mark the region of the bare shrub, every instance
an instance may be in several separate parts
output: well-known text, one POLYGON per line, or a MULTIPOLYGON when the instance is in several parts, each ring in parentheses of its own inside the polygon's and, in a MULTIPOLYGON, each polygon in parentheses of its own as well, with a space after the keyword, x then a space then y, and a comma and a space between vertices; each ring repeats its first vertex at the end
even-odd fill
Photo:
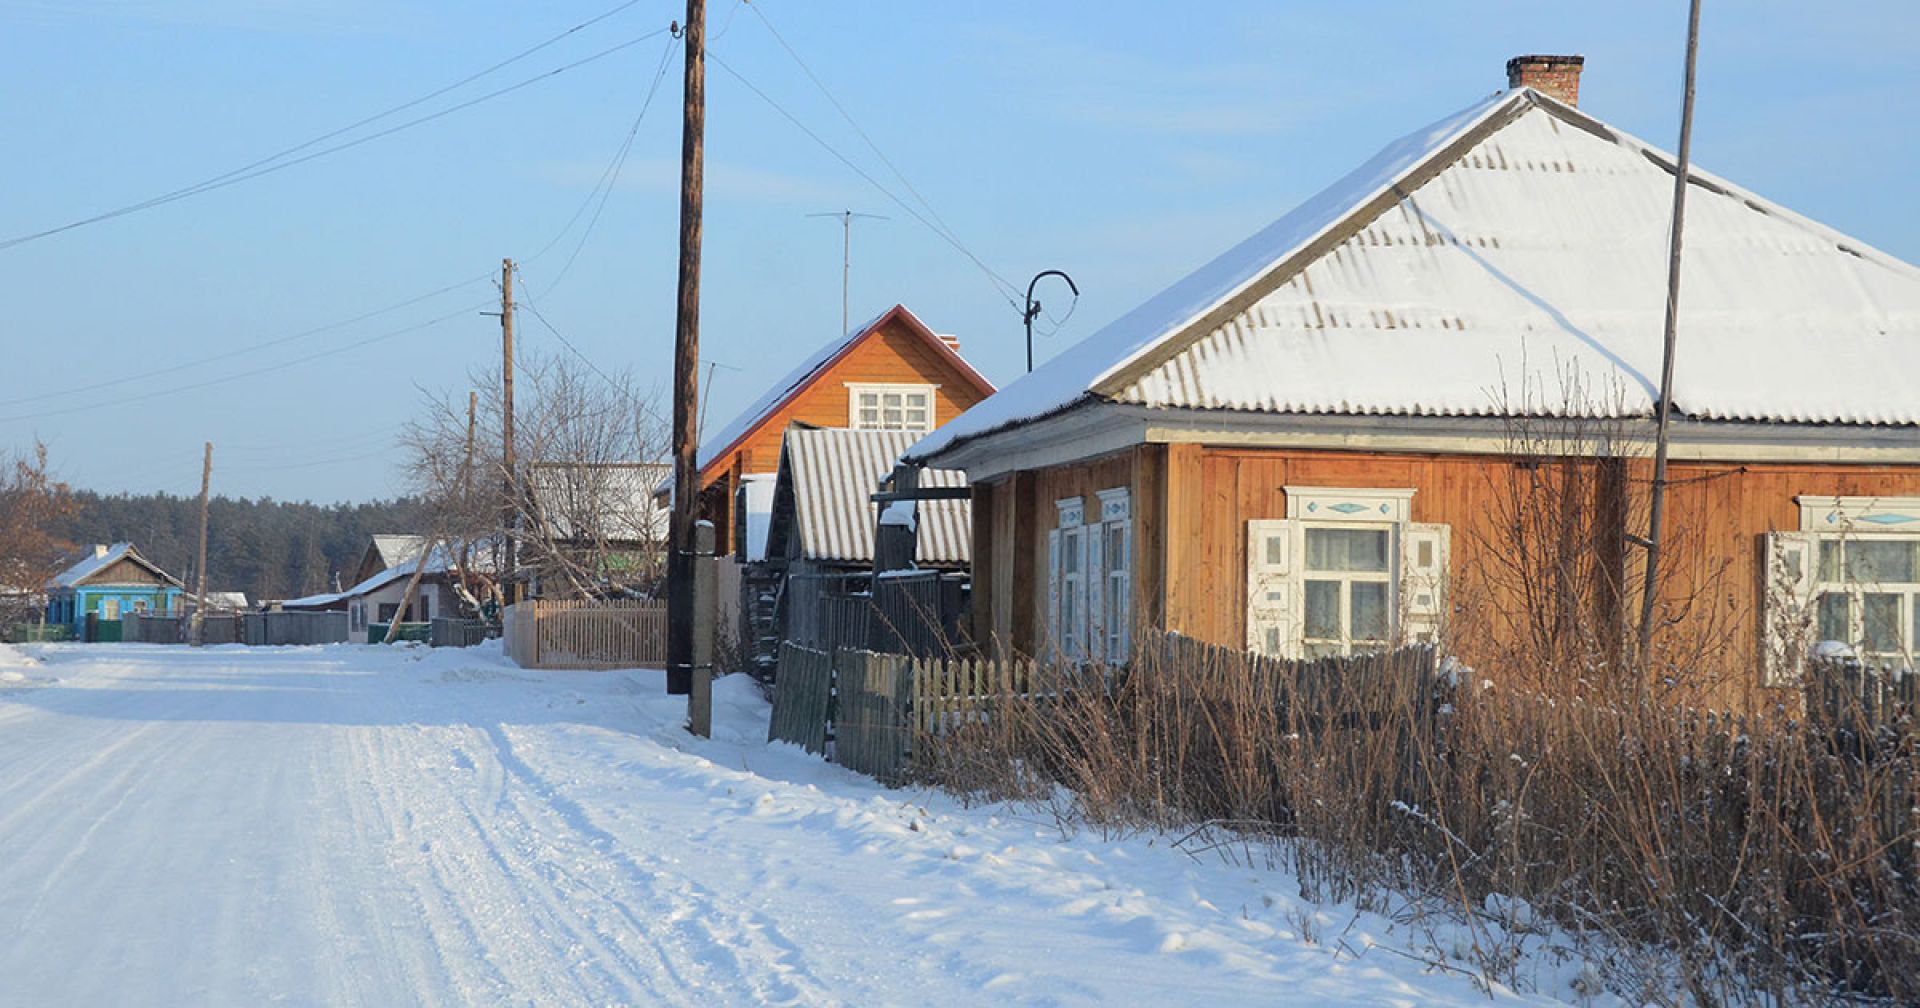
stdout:
POLYGON ((1043 803, 1066 822, 1108 830, 1206 828, 1270 840, 1311 897, 1382 901, 1394 893, 1469 926, 1479 936, 1466 954, 1487 979, 1509 982, 1515 966, 1513 905, 1588 944, 1599 976, 1619 992, 1644 1000, 1716 1003, 1771 997, 1788 1004, 1867 997, 1909 1002, 1920 997, 1920 902, 1912 879, 1920 822, 1912 812, 1920 739, 1909 711, 1847 722, 1838 714, 1799 719, 1782 710, 1732 715, 1645 698, 1611 698, 1453 682, 1448 669, 1426 676, 1418 651, 1354 662, 1277 663, 1144 632, 1135 662, 1127 670, 1055 670, 1021 694, 992 698, 989 714, 937 733, 917 747, 926 777, 968 796, 1043 803))

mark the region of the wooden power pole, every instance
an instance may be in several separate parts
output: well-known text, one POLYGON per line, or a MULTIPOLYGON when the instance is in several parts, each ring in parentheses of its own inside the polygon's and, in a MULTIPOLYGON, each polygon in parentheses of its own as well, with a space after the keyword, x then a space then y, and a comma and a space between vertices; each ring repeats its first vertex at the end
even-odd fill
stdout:
POLYGON ((679 243, 680 255, 676 319, 672 427, 674 464, 674 490, 670 529, 668 582, 669 620, 667 686, 669 695, 691 695, 695 671, 695 528, 699 491, 696 449, 700 261, 702 233, 704 103, 704 0, 688 0, 685 26, 684 99, 679 243))
POLYGON ((504 475, 505 500, 503 512, 503 531, 505 535, 503 566, 503 581, 507 594, 502 603, 509 604, 518 601, 519 591, 516 575, 517 551, 517 505, 514 450, 513 351, 513 263, 511 259, 503 259, 501 272, 502 382, 502 460, 504 475))
POLYGON ((196 573, 196 596, 195 609, 190 621, 189 639, 193 645, 203 644, 204 615, 207 587, 207 550, 212 443, 205 442, 203 464, 202 485, 200 495, 200 518, 196 573))
POLYGON ((1667 482, 1672 391, 1677 343, 1677 320, 1681 275, 1683 225, 1688 183, 1701 0, 1691 0, 1685 60, 1683 103, 1672 210, 1661 381, 1656 404, 1656 439, 1639 629, 1637 659, 1643 673, 1651 670, 1651 648, 1655 620, 1667 482))

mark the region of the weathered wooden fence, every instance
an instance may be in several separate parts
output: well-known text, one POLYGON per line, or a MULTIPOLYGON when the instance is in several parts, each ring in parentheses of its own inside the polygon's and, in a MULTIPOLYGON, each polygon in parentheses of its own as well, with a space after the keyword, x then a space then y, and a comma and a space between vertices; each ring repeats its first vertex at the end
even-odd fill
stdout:
POLYGON ((473 619, 458 619, 441 617, 431 620, 428 640, 432 647, 469 647, 481 643, 488 638, 490 629, 486 621, 473 619))
POLYGON ((505 653, 522 667, 557 669, 597 669, 664 666, 667 656, 667 615, 665 603, 652 601, 534 600, 507 607, 503 615, 505 653))
POLYGON ((1214 680, 1231 685, 1235 701, 1261 705, 1272 715, 1263 722, 1313 731, 1344 730, 1376 732, 1393 725, 1392 737, 1380 740, 1410 755, 1434 750, 1427 742, 1452 698, 1452 688, 1431 647, 1421 646, 1370 655, 1302 660, 1274 659, 1168 635, 1161 650, 1125 668, 1056 666, 1025 660, 942 659, 841 648, 830 651, 789 642, 782 649, 769 737, 825 754, 835 762, 893 784, 906 778, 912 768, 916 746, 971 724, 988 722, 1010 701, 1049 701, 1067 687, 1118 697, 1133 676, 1178 676, 1198 699, 1214 680))
POLYGON ((279 611, 262 613, 249 613, 241 616, 240 631, 243 643, 254 646, 271 645, 303 645, 347 642, 349 635, 349 621, 347 612, 325 612, 279 611))
POLYGON ((842 648, 926 657, 945 657, 960 649, 968 591, 967 576, 933 571, 887 573, 868 580, 865 576, 807 575, 791 577, 784 588, 785 624, 784 639, 829 652, 842 648))

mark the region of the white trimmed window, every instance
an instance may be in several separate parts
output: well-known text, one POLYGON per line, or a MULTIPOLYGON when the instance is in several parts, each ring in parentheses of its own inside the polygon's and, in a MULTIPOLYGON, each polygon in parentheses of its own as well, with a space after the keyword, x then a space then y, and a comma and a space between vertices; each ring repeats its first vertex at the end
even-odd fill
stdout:
POLYGON ((1841 644, 1863 660, 1884 665, 1913 666, 1920 651, 1920 498, 1800 497, 1801 532, 1769 533, 1764 589, 1764 642, 1768 685, 1791 685, 1815 644, 1841 644))
POLYGON ((1450 538, 1448 525, 1410 522, 1411 489, 1318 488, 1286 486, 1289 518, 1248 522, 1247 647, 1253 651, 1289 658, 1313 658, 1380 651, 1397 643, 1436 641, 1442 620, 1450 538))
POLYGON ((1099 607, 1093 618, 1092 638, 1098 643, 1093 656, 1111 662, 1125 662, 1130 654, 1132 621, 1131 594, 1132 525, 1130 515, 1130 491, 1123 487, 1099 491, 1096 495, 1100 503, 1099 546, 1096 551, 1097 567, 1092 573, 1100 582, 1099 607))
POLYGON ((1132 622, 1131 593, 1132 531, 1129 490, 1123 487, 1097 491, 1098 509, 1090 522, 1083 497, 1056 500, 1057 527, 1049 533, 1049 600, 1050 640, 1058 657, 1072 661, 1124 662, 1130 654, 1132 622))
POLYGON ((1088 593, 1086 554, 1089 540, 1085 523, 1084 505, 1080 497, 1056 500, 1057 527, 1049 532, 1049 611, 1051 619, 1051 644, 1058 657, 1068 660, 1081 660, 1086 656, 1088 593))
POLYGON ((850 427, 855 429, 929 431, 935 427, 934 385, 849 383, 850 427))

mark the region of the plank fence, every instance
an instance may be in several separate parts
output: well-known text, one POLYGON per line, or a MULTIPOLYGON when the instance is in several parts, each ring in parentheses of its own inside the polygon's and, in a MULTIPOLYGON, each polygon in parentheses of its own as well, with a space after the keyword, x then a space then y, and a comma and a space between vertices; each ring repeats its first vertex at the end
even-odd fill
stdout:
POLYGON ((604 669, 638 667, 663 667, 667 659, 667 609, 663 601, 533 600, 507 607, 503 614, 504 646, 507 655, 524 668, 567 669, 604 669))
MULTIPOLYGON (((1051 665, 1027 660, 940 659, 840 648, 830 651, 789 642, 782 646, 768 739, 791 742, 889 784, 903 782, 912 772, 917 747, 969 725, 988 723, 1012 701, 1043 705, 1069 688, 1114 696, 1129 688, 1131 676, 1177 676, 1197 700, 1217 684, 1233 689, 1236 701, 1266 707, 1264 722, 1283 730, 1364 732, 1377 743, 1412 755, 1433 750, 1427 743, 1452 699, 1452 688, 1431 647, 1413 647, 1371 655, 1303 660, 1271 659, 1168 634, 1164 648, 1126 668, 1051 665)), ((1207 696, 1217 704, 1220 691, 1207 696)))

